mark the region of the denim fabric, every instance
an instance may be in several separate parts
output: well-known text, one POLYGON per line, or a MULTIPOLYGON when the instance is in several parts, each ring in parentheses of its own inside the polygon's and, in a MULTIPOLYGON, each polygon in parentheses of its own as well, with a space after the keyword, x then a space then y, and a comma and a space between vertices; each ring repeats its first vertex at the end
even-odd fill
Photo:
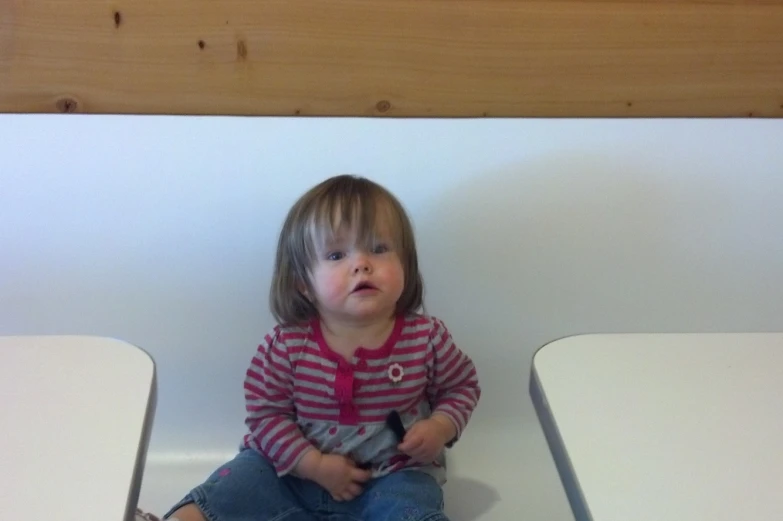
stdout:
POLYGON ((431 475, 415 470, 403 470, 372 480, 365 484, 363 493, 350 502, 336 502, 327 491, 315 483, 292 476, 278 477, 272 465, 259 453, 249 448, 239 452, 234 459, 218 468, 201 484, 193 489, 165 515, 165 520, 184 504, 195 503, 208 521, 449 521, 443 512, 443 496, 441 487, 431 475))

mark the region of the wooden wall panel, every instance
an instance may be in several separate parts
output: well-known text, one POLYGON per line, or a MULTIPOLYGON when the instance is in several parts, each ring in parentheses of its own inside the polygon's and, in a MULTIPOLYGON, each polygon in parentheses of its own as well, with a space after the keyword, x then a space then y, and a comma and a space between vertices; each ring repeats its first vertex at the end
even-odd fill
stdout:
POLYGON ((594 116, 783 116, 783 0, 327 0, 0 0, 0 112, 50 113, 193 114, 335 116, 594 116))

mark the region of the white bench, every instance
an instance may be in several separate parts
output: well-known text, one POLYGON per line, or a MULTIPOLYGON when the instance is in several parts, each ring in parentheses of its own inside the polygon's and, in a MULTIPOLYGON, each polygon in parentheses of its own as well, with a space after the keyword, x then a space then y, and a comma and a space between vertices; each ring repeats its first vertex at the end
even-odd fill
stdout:
POLYGON ((548 344, 534 355, 531 392, 577 521, 779 521, 783 515, 783 341, 783 334, 759 333, 751 334, 679 334, 591 335, 570 337, 548 344))
POLYGON ((156 395, 155 364, 142 349, 114 339, 82 336, 8 336, 0 338, 0 422, 3 437, 0 441, 0 520, 19 521, 55 519, 59 521, 112 520, 132 520, 140 488, 156 395))

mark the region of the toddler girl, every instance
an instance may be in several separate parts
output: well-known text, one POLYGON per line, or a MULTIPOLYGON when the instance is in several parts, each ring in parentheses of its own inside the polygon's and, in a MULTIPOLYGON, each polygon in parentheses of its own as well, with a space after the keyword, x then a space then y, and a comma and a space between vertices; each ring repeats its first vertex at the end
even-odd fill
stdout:
POLYGON ((441 486, 446 480, 444 450, 461 436, 481 395, 476 370, 470 358, 457 347, 442 320, 421 313, 423 290, 412 228, 404 209, 393 195, 376 183, 354 176, 337 176, 320 183, 302 196, 290 210, 279 235, 270 300, 271 309, 278 323, 265 337, 251 360, 244 382, 247 430, 237 455, 188 493, 163 519, 186 521, 314 521, 318 520, 395 521, 445 521, 441 486))

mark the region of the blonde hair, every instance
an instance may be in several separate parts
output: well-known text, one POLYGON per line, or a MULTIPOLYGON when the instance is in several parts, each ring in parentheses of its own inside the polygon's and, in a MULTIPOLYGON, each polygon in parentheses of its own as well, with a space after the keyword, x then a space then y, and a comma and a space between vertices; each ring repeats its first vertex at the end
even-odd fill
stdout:
POLYGON ((368 247, 373 244, 380 222, 389 223, 394 249, 400 257, 404 274, 404 287, 396 309, 397 314, 414 312, 423 306, 423 282, 419 270, 413 228, 404 208, 391 192, 366 178, 350 175, 340 175, 325 180, 309 190, 299 198, 288 212, 279 235, 270 295, 270 310, 280 324, 303 324, 318 316, 316 308, 300 289, 305 288, 312 293, 310 278, 311 269, 317 257, 318 246, 333 237, 338 228, 345 226, 356 230, 358 241, 368 247))

